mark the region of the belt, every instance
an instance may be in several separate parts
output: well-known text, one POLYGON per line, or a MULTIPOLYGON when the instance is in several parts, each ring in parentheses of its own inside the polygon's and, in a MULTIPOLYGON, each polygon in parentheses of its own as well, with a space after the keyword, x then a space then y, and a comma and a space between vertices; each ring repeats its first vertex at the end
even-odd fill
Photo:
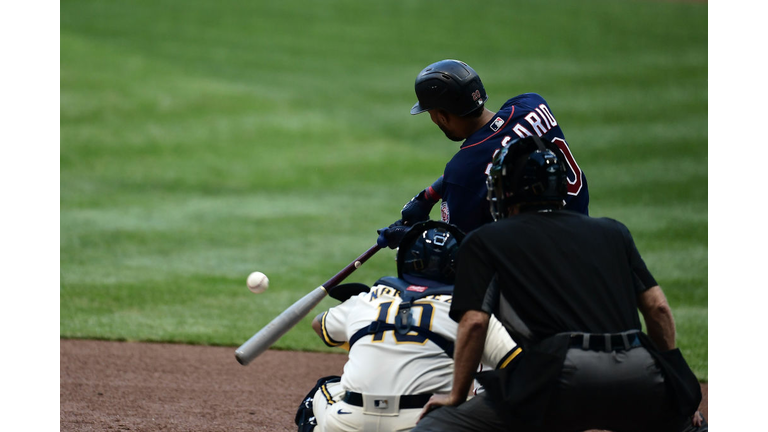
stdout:
POLYGON ((571 334, 570 339, 570 348, 579 348, 585 350, 602 351, 609 352, 613 351, 630 350, 642 346, 639 338, 636 332, 626 332, 628 333, 608 334, 593 334, 585 333, 571 334))
MULTIPOLYGON (((423 408, 429 400, 432 395, 430 394, 421 394, 419 395, 404 395, 400 396, 399 409, 408 409, 423 408)), ((343 401, 354 406, 363 407, 363 395, 360 393, 350 391, 346 391, 343 401)))

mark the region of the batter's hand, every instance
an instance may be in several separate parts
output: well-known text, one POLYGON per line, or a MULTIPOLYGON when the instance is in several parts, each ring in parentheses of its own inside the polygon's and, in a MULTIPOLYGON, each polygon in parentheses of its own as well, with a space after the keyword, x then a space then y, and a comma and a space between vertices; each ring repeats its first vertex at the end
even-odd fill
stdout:
POLYGON ((413 225, 419 222, 425 221, 429 219, 431 210, 435 203, 427 200, 424 196, 422 191, 408 202, 404 206, 401 212, 402 220, 405 225, 413 225))
POLYGON ((452 406, 456 404, 452 399, 450 394, 436 394, 431 397, 427 403, 423 408, 418 420, 417 423, 423 418, 431 411, 435 409, 439 408, 443 406, 452 406))
POLYGON ((382 248, 387 247, 391 249, 395 249, 398 247, 404 236, 410 229, 410 227, 403 224, 402 220, 399 220, 387 227, 376 230, 379 235, 377 239, 377 245, 382 248))
POLYGON ((433 207, 442 197, 442 183, 443 177, 441 176, 438 180, 418 194, 407 203, 406 203, 401 211, 401 220, 405 226, 411 226, 419 222, 429 220, 430 213, 433 207))

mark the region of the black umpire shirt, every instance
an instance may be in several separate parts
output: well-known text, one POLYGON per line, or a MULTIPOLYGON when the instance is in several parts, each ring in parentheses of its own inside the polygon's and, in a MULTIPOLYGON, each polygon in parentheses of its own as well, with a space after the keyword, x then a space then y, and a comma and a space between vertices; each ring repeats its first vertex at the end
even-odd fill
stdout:
POLYGON ((462 243, 458 253, 455 289, 450 315, 457 322, 464 311, 481 310, 496 315, 515 339, 524 346, 558 333, 576 331, 594 333, 616 333, 641 328, 636 298, 639 293, 657 284, 641 257, 626 226, 615 220, 607 218, 593 218, 577 213, 562 210, 549 212, 525 212, 485 225, 469 234, 462 243))

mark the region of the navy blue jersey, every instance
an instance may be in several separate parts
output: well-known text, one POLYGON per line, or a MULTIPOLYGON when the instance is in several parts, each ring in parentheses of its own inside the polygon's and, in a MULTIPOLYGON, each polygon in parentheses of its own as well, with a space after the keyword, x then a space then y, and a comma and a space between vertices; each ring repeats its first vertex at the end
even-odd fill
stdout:
POLYGON ((455 225, 467 233, 492 220, 487 199, 486 179, 494 152, 502 146, 522 137, 536 135, 557 145, 565 157, 568 169, 568 195, 566 199, 565 209, 581 213, 587 215, 589 198, 586 177, 576 162, 566 142, 562 131, 546 102, 540 95, 533 93, 526 93, 510 99, 501 107, 492 120, 465 140, 460 149, 446 165, 441 196, 443 200, 441 208, 442 220, 455 225))

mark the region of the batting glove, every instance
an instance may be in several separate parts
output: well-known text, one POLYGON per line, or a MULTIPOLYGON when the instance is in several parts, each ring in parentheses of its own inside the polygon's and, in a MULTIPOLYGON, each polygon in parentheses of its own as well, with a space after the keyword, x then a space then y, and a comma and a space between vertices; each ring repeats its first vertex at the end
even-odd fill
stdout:
POLYGON ((441 198, 443 177, 441 176, 430 186, 422 191, 405 204, 401 212, 401 220, 405 225, 410 226, 416 223, 429 220, 430 213, 433 207, 441 198))
POLYGON ((388 227, 377 230, 379 236, 377 239, 377 245, 382 248, 387 247, 391 249, 395 249, 398 247, 404 236, 410 229, 410 227, 403 225, 402 219, 397 221, 388 227))

